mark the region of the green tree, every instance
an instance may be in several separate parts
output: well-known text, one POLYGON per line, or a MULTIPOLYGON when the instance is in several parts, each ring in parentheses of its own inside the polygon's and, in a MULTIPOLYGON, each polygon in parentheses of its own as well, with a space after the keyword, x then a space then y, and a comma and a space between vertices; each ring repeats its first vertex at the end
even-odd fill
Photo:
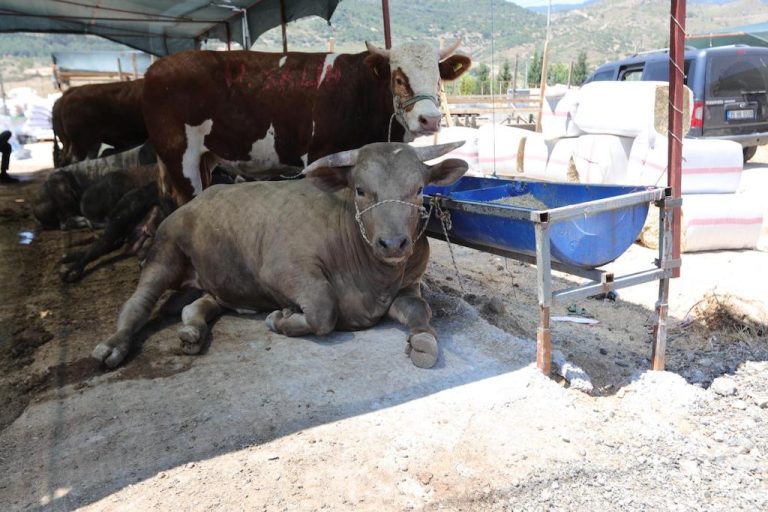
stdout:
POLYGON ((537 87, 540 85, 543 60, 543 53, 537 48, 534 53, 533 59, 529 66, 528 77, 528 87, 537 87))
POLYGON ((502 66, 499 76, 499 80, 504 83, 510 82, 512 79, 512 75, 511 73, 509 60, 505 60, 502 66))
POLYGON ((479 87, 477 79, 468 73, 461 76, 459 87, 459 93, 462 95, 470 95, 475 94, 479 87))
POLYGON ((548 84, 566 84, 568 76, 568 71, 569 65, 562 63, 557 63, 549 66, 547 80, 548 84))
POLYGON ((475 73, 474 73, 477 78, 480 82, 486 82, 489 80, 490 70, 489 66, 483 63, 481 63, 474 69, 475 73))
POLYGON ((580 51, 577 57, 577 59, 573 67, 572 77, 571 82, 575 85, 581 85, 587 77, 588 73, 587 55, 585 51, 580 51))

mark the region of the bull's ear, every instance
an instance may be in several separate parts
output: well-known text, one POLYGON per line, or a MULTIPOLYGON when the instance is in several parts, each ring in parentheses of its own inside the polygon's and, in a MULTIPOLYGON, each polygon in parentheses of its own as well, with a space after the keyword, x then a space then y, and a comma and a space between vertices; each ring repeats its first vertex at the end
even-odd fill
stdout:
POLYGON ((334 192, 349 186, 349 179, 352 167, 350 166, 333 167, 323 166, 313 170, 306 174, 307 178, 316 186, 322 190, 328 192, 334 192))
POLYGON ((459 54, 455 54, 439 63, 440 76, 442 80, 449 81, 457 79, 464 73, 470 69, 471 65, 471 59, 467 56, 459 54))
POLYGON ((468 169, 468 165, 466 161, 460 159, 450 158, 428 167, 429 171, 429 183, 436 185, 444 186, 452 184, 464 175, 468 169))
POLYGON ((370 53, 364 60, 365 64, 370 67, 370 68, 376 78, 389 81, 390 68, 389 67, 389 60, 381 55, 376 53, 370 53))

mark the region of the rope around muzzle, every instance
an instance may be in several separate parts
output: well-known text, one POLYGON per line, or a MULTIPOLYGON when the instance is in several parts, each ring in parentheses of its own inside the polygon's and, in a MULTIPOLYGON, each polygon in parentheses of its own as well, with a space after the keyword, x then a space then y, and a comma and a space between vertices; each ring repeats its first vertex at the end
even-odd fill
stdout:
POLYGON ((419 101, 426 100, 433 102, 438 109, 440 108, 440 101, 436 95, 426 94, 417 94, 406 100, 401 100, 399 96, 395 96, 395 110, 391 116, 389 122, 387 142, 391 142, 392 121, 396 118, 405 129, 408 130, 407 123, 405 116, 405 109, 419 101))
POLYGON ((361 211, 357 205, 357 201, 353 201, 355 208, 355 219, 359 227, 360 232, 363 238, 369 246, 374 247, 373 243, 368 237, 362 219, 363 214, 381 205, 389 203, 399 203, 419 210, 420 216, 424 223, 418 235, 414 238, 413 243, 420 239, 425 233, 434 205, 430 202, 430 207, 428 211, 424 206, 404 201, 393 199, 389 199, 374 203, 361 211))

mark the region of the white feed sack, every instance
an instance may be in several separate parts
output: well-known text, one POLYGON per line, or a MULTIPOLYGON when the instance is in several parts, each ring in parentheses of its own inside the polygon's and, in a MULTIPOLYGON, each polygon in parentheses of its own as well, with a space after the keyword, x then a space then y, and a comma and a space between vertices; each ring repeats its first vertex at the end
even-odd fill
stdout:
POLYGON ((520 177, 538 179, 545 179, 546 168, 552 143, 546 141, 542 134, 523 129, 498 125, 491 124, 482 126, 479 130, 478 148, 480 167, 485 174, 494 174, 507 177, 520 177))
MULTIPOLYGON (((738 189, 743 167, 743 158, 741 145, 733 141, 693 139, 684 139, 682 158, 682 194, 734 193, 738 189)), ((656 134, 645 134, 635 138, 629 158, 626 183, 632 185, 667 186, 667 158, 668 146, 667 139, 656 134)))
POLYGON ((479 128, 478 146, 479 164, 481 170, 486 174, 496 174, 504 176, 514 176, 518 174, 518 170, 524 167, 522 147, 526 138, 534 133, 532 131, 495 124, 488 124, 479 128))
POLYGON ((582 135, 584 132, 579 129, 573 119, 578 104, 579 94, 579 89, 569 90, 564 96, 557 99, 556 104, 552 109, 550 101, 551 97, 547 97, 547 102, 543 105, 541 124, 542 132, 545 138, 553 141, 557 139, 582 135))
POLYGON ((577 138, 561 139, 555 144, 547 166, 546 179, 553 181, 563 181, 593 184, 624 184, 626 180, 626 173, 628 160, 633 141, 631 138, 608 135, 583 135, 577 138))
MULTIPOLYGON (((713 194, 692 194, 683 196, 681 231, 681 251, 688 252, 734 249, 752 249, 757 247, 763 222, 763 206, 760 192, 713 194)), ((658 209, 654 207, 649 210, 649 216, 640 238, 642 244, 653 249, 658 248, 658 209)))
POLYGON ((464 160, 468 163, 469 167, 468 174, 480 174, 478 150, 478 143, 479 129, 464 127, 447 127, 442 129, 436 136, 428 136, 416 138, 411 144, 418 147, 460 141, 465 141, 464 145, 457 149, 439 158, 428 162, 431 164, 436 163, 449 158, 456 158, 464 160))
MULTIPOLYGON (((668 116, 669 86, 666 82, 643 81, 629 82, 598 81, 586 84, 579 90, 577 107, 573 119, 578 129, 591 134, 610 134, 628 137, 634 137, 650 131, 655 131, 663 135, 667 134, 668 116)), ((687 133, 690 127, 690 116, 693 98, 689 89, 684 87, 683 134, 687 133)))

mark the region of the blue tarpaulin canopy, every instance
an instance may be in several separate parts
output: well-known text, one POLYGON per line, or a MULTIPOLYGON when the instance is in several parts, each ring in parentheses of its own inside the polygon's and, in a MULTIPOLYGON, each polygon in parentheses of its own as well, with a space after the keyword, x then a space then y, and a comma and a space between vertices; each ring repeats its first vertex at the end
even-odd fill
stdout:
POLYGON ((0 4, 0 32, 44 32, 90 34, 99 36, 160 56, 198 47, 200 42, 209 38, 237 42, 244 46, 244 35, 252 42, 266 31, 287 22, 314 15, 330 20, 340 0, 3 0, 0 4))

